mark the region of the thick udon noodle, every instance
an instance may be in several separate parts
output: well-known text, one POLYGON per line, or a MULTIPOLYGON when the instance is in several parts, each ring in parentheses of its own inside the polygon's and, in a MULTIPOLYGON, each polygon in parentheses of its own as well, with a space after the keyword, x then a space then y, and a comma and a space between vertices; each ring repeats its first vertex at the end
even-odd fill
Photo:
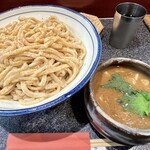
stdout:
POLYGON ((47 98, 56 94, 74 80, 81 69, 86 52, 84 47, 82 43, 70 30, 63 22, 59 21, 57 17, 53 16, 44 21, 40 21, 34 18, 30 18, 20 17, 18 22, 13 22, 2 28, 0 28, 0 100, 14 100, 18 101, 23 105, 29 105, 37 103, 47 98))

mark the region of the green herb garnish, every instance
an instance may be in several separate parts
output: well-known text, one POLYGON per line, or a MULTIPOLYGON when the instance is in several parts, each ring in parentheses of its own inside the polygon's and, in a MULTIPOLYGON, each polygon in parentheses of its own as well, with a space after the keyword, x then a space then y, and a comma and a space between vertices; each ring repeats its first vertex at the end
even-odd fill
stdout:
POLYGON ((123 93, 124 95, 120 98, 118 100, 119 104, 127 111, 133 112, 138 114, 139 115, 143 117, 144 116, 149 116, 150 114, 150 92, 142 91, 137 90, 132 87, 129 83, 124 80, 120 74, 113 74, 111 79, 109 80, 107 84, 100 86, 103 88, 111 88, 123 93))

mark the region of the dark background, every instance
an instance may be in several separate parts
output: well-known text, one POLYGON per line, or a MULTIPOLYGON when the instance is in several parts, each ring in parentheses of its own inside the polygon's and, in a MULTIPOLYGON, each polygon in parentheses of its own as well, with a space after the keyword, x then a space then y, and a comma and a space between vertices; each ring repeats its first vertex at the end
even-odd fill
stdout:
MULTIPOLYGON (((65 6, 80 12, 91 13, 89 14, 97 15, 97 16, 102 18, 103 17, 113 17, 115 10, 116 5, 122 2, 126 2, 128 1, 120 0, 0 0, 0 12, 2 12, 9 9, 20 6, 30 5, 39 4, 37 5, 44 4, 49 4, 65 6)), ((144 6, 148 11, 149 14, 150 12, 150 0, 133 0, 130 2, 135 2, 140 4, 144 6)))

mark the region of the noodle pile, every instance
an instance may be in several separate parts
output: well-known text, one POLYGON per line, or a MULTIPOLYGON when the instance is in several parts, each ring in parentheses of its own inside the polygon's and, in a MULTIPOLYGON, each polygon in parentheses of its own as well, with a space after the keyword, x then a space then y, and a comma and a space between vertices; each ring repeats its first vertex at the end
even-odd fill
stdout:
POLYGON ((79 39, 73 35, 69 28, 62 22, 59 21, 57 17, 53 16, 44 21, 40 21, 34 18, 19 17, 19 21, 13 22, 2 28, 0 28, 0 100, 12 100, 19 101, 23 105, 29 105, 37 103, 47 98, 56 94, 74 80, 80 70, 82 66, 83 62, 86 52, 84 47, 79 39))

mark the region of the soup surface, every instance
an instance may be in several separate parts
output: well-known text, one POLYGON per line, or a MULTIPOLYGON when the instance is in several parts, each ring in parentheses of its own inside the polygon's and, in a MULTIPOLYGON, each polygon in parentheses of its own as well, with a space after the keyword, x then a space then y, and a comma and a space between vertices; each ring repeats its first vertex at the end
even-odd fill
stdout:
POLYGON ((141 117, 138 115, 132 112, 125 111, 123 107, 118 103, 118 99, 123 96, 123 93, 120 92, 116 90, 109 88, 103 88, 100 86, 108 83, 108 80, 112 79, 111 78, 112 74, 118 73, 119 74, 129 83, 133 86, 132 87, 138 90, 142 90, 145 91, 150 92, 150 80, 149 76, 144 74, 144 73, 129 67, 125 66, 111 66, 97 72, 93 79, 92 87, 93 87, 94 96, 99 106, 112 118, 117 121, 130 127, 141 129, 150 129, 150 116, 141 117))

